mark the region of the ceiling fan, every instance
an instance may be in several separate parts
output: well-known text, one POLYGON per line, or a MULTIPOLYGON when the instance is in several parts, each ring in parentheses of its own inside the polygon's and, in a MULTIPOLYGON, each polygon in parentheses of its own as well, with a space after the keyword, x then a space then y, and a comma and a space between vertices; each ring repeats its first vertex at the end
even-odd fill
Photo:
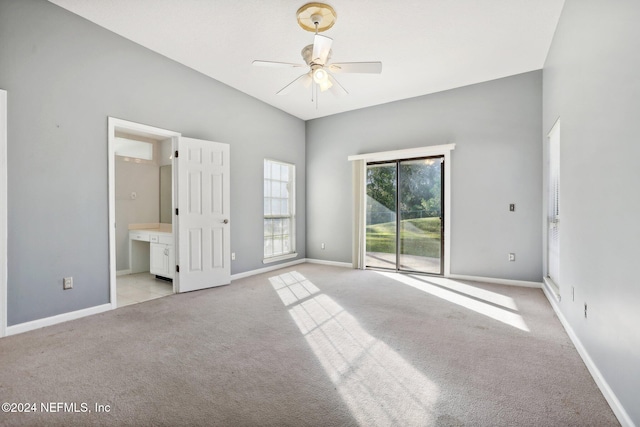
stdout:
POLYGON ((284 95, 290 92, 298 83, 307 88, 312 86, 312 102, 314 89, 322 92, 329 90, 337 96, 348 94, 347 90, 337 81, 333 74, 348 73, 361 73, 380 74, 382 70, 382 62, 359 62, 329 63, 332 51, 331 47, 334 39, 318 34, 332 27, 337 17, 336 13, 331 6, 321 3, 308 3, 297 10, 298 23, 303 29, 315 33, 313 44, 304 47, 301 52, 305 64, 299 64, 257 60, 253 61, 253 66, 260 66, 284 68, 301 68, 308 67, 309 70, 278 91, 276 95, 284 95), (315 81, 316 85, 312 85, 315 81))

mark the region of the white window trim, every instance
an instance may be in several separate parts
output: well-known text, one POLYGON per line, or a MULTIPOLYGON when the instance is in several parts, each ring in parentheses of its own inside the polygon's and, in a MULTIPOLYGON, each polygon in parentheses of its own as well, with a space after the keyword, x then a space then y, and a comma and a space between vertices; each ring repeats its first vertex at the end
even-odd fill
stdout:
POLYGON ((445 155, 449 155, 452 150, 456 148, 454 143, 439 145, 414 148, 365 154, 347 156, 349 161, 360 160, 364 160, 367 162, 375 162, 391 160, 404 159, 445 155))
MULTIPOLYGON (((443 156, 445 163, 444 186, 445 184, 444 205, 445 213, 444 211, 445 224, 444 235, 445 239, 444 250, 444 267, 443 276, 448 278, 451 274, 450 271, 451 259, 450 255, 451 251, 451 172, 452 168, 451 151, 455 149, 455 143, 381 152, 347 156, 349 161, 362 161, 365 163, 401 159, 405 159, 435 156, 443 156)), ((354 245, 358 247, 353 249, 360 252, 360 259, 364 260, 364 253, 366 249, 364 241, 366 234, 366 222, 362 218, 358 223, 362 230, 354 230, 354 245)), ((366 193, 366 179, 361 179, 360 186, 360 192, 366 193)), ((364 217, 364 206, 360 206, 354 214, 364 217)), ((360 172, 362 175, 367 168, 361 168, 360 172)), ((364 265, 355 267, 364 268, 364 265)))
POLYGON ((285 260, 297 257, 299 255, 295 252, 293 252, 288 254, 265 258, 263 260, 263 264, 267 264, 285 260))
MULTIPOLYGON (((290 221, 291 230, 290 235, 290 242, 291 252, 285 254, 267 257, 264 257, 264 247, 263 250, 263 264, 268 264, 297 257, 298 255, 296 245, 296 169, 296 165, 293 163, 277 160, 270 158, 266 158, 263 160, 289 166, 293 169, 291 174, 292 180, 291 191, 292 197, 290 197, 289 204, 291 208, 290 221)), ((264 186, 264 165, 263 168, 263 176, 262 180, 264 186)), ((263 220, 266 218, 263 210, 263 220)), ((264 197, 264 189, 263 191, 263 199, 264 197)), ((263 226, 263 234, 264 232, 264 224, 263 226)), ((263 237, 263 243, 264 241, 264 235, 263 237)))
MULTIPOLYGON (((547 134, 546 142, 547 160, 547 171, 545 195, 547 203, 544 214, 545 230, 544 236, 545 260, 545 268, 543 280, 544 284, 558 302, 561 300, 560 285, 550 276, 549 255, 549 221, 548 221, 550 206, 551 174, 551 139, 558 133, 558 139, 561 126, 560 116, 558 117, 554 124, 547 134)), ((560 196, 560 176, 558 176, 558 200, 560 196)), ((560 165, 558 162, 558 172, 559 174, 560 165)), ((559 277, 554 278, 559 281, 559 277)), ((557 161, 560 161, 559 155, 557 161)), ((560 215, 558 215, 559 220, 560 215)))

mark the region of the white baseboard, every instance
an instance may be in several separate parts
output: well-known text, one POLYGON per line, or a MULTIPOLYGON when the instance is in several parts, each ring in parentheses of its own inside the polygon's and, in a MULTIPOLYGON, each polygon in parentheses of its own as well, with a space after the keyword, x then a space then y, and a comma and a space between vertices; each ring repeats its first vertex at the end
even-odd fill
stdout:
POLYGON ((523 281, 519 280, 504 279, 475 276, 461 275, 455 274, 451 274, 445 277, 451 279, 464 280, 480 282, 485 283, 490 283, 506 285, 515 286, 535 288, 542 288, 543 284, 540 282, 523 281))
POLYGON ((545 293, 548 297, 548 295, 552 295, 557 303, 561 301, 561 297, 559 289, 555 283, 551 280, 544 276, 543 281, 543 288, 546 292, 545 293))
POLYGON ((268 267, 257 269, 235 274, 231 275, 231 281, 256 275, 300 264, 305 263, 321 264, 325 265, 349 268, 353 268, 351 263, 321 260, 315 259, 304 258, 288 262, 275 265, 268 267))
POLYGON ((112 304, 109 303, 101 305, 53 316, 6 327, 6 336, 13 335, 45 327, 91 315, 100 313, 113 309, 112 304))
POLYGON ((131 270, 129 269, 125 269, 127 270, 120 270, 116 272, 116 276, 128 275, 131 274, 131 270))
POLYGON ((543 286, 543 291, 564 328, 592 376, 594 380, 612 409, 618 420, 623 427, 635 427, 635 425, 626 411, 591 358, 589 354, 573 330, 571 326, 562 313, 558 305, 558 300, 556 299, 555 292, 550 291, 547 286, 543 286))
POLYGON ((258 269, 243 272, 234 274, 231 275, 231 281, 264 273, 299 264, 306 262, 305 258, 288 262, 274 265, 258 269))
POLYGON ((319 264, 332 266, 348 268, 353 268, 353 264, 351 263, 332 261, 306 258, 306 262, 315 264, 319 264))
MULTIPOLYGON (((6 327, 4 336, 9 336, 72 320, 95 314, 100 313, 117 308, 115 304, 108 303, 102 305, 66 313, 6 327)), ((291 266, 308 262, 312 262, 321 263, 329 265, 335 265, 351 267, 352 264, 327 261, 313 260, 309 261, 304 258, 289 262, 278 264, 272 266, 231 275, 231 281, 291 266)), ((122 270, 117 272, 117 275, 129 274, 131 270, 122 270)))

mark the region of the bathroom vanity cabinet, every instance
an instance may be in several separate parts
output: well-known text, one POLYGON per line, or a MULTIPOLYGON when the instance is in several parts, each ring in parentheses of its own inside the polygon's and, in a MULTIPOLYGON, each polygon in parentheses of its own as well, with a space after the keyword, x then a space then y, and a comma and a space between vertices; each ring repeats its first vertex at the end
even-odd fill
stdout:
POLYGON ((160 234, 158 235, 151 235, 151 239, 157 238, 158 242, 150 241, 150 273, 159 276, 167 278, 174 278, 175 262, 173 235, 166 235, 160 234))
POLYGON ((171 224, 152 224, 147 227, 137 225, 130 225, 129 230, 129 240, 130 268, 132 274, 147 271, 151 273, 164 278, 173 279, 175 268, 175 254, 174 239, 171 224))

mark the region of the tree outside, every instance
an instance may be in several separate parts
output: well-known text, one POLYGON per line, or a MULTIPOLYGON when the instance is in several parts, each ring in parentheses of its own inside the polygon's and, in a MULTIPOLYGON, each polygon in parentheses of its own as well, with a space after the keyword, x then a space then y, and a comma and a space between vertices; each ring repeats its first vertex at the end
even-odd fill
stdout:
POLYGON ((399 186, 396 175, 396 162, 367 166, 367 252, 396 253, 396 211, 400 212, 401 254, 429 257, 440 257, 441 224, 441 158, 413 160, 399 162, 399 186), (398 199, 399 209, 396 209, 396 199, 398 199), (399 191, 398 198, 395 191, 399 191))

